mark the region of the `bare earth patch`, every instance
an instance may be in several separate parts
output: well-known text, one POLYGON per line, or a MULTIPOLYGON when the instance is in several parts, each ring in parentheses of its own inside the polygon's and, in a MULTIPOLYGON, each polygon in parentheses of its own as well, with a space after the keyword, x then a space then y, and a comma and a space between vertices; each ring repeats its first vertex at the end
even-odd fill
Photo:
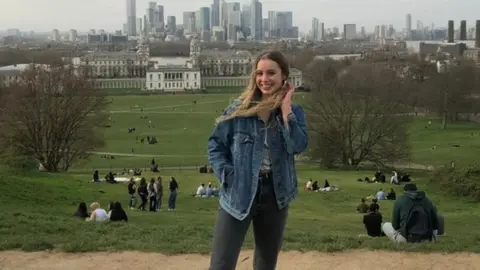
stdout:
MULTIPOLYGON (((432 254, 359 250, 339 253, 327 253, 309 252, 305 253, 295 252, 282 252, 279 259, 278 270, 340 269, 353 270, 386 270, 402 269, 401 270, 429 269, 442 270, 446 269, 467 270, 480 269, 480 254, 463 253, 449 254, 432 254)), ((191 254, 174 256, 167 256, 156 253, 126 252, 114 253, 87 253, 73 254, 50 252, 38 252, 28 253, 16 251, 0 252, 0 270, 14 270, 18 269, 27 270, 62 270, 66 269, 73 270, 82 270, 143 269, 181 270, 208 269, 209 256, 191 254)), ((243 251, 240 256, 237 270, 252 269, 252 251, 243 251)))

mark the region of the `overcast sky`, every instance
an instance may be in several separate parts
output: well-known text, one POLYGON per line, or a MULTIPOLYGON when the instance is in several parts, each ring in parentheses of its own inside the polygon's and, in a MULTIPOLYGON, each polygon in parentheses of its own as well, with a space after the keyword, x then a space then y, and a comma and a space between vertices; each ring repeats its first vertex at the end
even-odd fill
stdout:
MULTIPOLYGON (((480 18, 480 0, 339 0, 263 0, 263 14, 266 18, 268 10, 286 11, 293 10, 294 24, 300 27, 300 31, 310 31, 312 17, 316 17, 329 28, 347 23, 355 23, 359 27, 363 25, 367 27, 367 31, 371 31, 376 24, 392 24, 399 29, 405 28, 405 14, 412 13, 412 27, 415 28, 417 20, 421 20, 425 26, 435 23, 435 25, 445 27, 449 18, 456 21, 455 28, 459 26, 459 20, 467 19, 467 27, 474 27, 475 20, 480 18)), ((49 31, 55 28, 64 31, 71 29, 76 29, 82 31, 90 29, 120 30, 126 19, 126 0, 0 0, 0 29, 17 28, 22 30, 49 31)), ((182 11, 196 11, 202 6, 210 6, 213 0, 162 0, 158 2, 165 6, 165 16, 176 15, 178 24, 182 23, 182 11)), ((148 4, 149 0, 137 0, 137 17, 143 17, 148 4)), ((232 2, 249 3, 250 0, 237 1, 232 2)))

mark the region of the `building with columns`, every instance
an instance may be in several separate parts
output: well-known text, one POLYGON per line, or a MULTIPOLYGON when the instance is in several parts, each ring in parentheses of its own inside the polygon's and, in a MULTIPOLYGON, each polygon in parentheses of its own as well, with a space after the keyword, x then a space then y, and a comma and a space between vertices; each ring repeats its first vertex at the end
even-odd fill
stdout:
POLYGON ((152 91, 159 91, 170 92, 192 90, 199 90, 201 87, 201 77, 200 70, 192 65, 191 63, 187 63, 187 64, 183 66, 179 65, 157 65, 147 71, 146 80, 146 85, 145 89, 152 91))

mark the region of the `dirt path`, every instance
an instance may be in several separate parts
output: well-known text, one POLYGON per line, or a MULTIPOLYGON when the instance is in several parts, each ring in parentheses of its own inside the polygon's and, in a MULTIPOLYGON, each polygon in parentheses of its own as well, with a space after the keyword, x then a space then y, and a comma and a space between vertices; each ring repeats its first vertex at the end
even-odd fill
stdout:
MULTIPOLYGON (((282 252, 279 259, 278 270, 315 270, 324 269, 339 270, 343 269, 348 270, 413 270, 417 269, 425 270, 429 269, 440 270, 452 269, 457 270, 471 270, 480 269, 480 254, 459 253, 455 254, 427 254, 396 252, 374 251, 351 251, 343 253, 322 253, 310 252, 306 253, 294 252, 282 252)), ((209 257, 200 255, 190 255, 166 256, 155 253, 125 252, 119 253, 92 253, 74 254, 39 252, 28 253, 14 251, 0 252, 0 270, 62 270, 66 269, 73 270, 112 270, 116 269, 167 270, 203 270, 208 268, 209 257)), ((239 258, 238 270, 252 269, 252 251, 243 251, 239 258)))

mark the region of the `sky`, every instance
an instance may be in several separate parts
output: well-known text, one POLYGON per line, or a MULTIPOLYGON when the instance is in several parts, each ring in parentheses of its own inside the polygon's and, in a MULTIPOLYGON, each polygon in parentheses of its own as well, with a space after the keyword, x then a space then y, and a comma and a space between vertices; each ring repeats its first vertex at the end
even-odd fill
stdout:
MULTIPOLYGON (((371 31, 375 25, 384 24, 392 24, 399 30, 405 28, 405 18, 407 13, 412 14, 412 28, 416 28, 418 19, 426 26, 430 26, 433 22, 437 27, 446 27, 447 20, 452 19, 456 21, 456 29, 460 20, 467 20, 467 28, 474 27, 475 20, 480 18, 480 0, 329 0, 260 0, 263 4, 263 16, 267 17, 268 10, 285 11, 293 11, 294 25, 299 26, 302 33, 311 30, 311 23, 313 16, 325 23, 325 28, 340 27, 346 23, 356 23, 358 29, 362 26, 366 27, 367 31, 371 31)), ((12 28, 17 28, 23 31, 50 31, 55 28, 61 31, 67 31, 73 29, 84 31, 91 29, 104 29, 108 31, 121 30, 126 20, 126 0, 0 0, 0 30, 12 28)), ((182 23, 182 11, 195 11, 204 6, 210 6, 213 0, 162 0, 158 2, 165 7, 165 18, 172 15, 177 17, 177 24, 182 23)), ((149 1, 156 0, 137 0, 137 17, 143 17, 149 1)), ((227 0, 227 2, 239 2, 246 5, 252 0, 227 0)))

